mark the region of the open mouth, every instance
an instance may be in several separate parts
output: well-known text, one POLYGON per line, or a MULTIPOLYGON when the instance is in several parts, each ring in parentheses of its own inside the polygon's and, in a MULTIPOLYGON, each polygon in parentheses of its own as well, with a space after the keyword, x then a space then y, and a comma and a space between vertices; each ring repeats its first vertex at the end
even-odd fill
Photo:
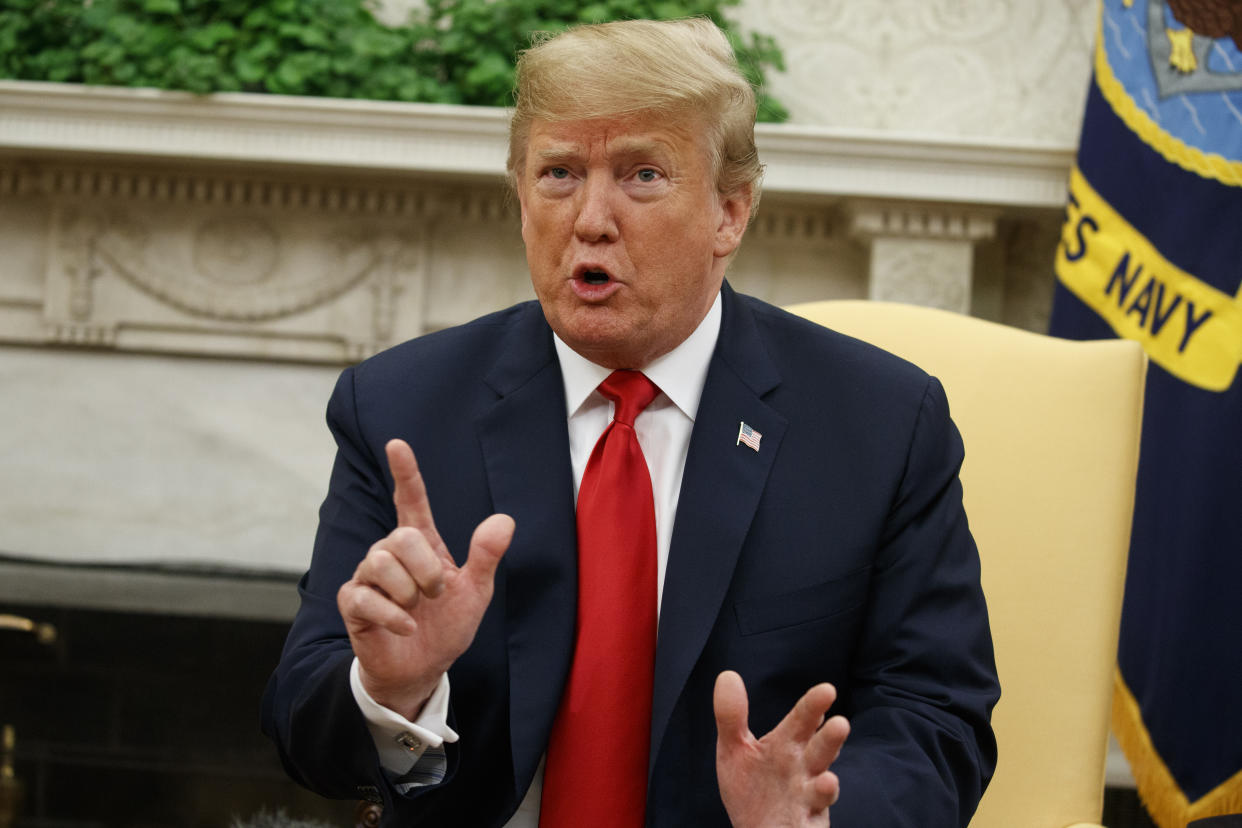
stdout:
POLYGON ((573 289, 578 297, 587 302, 602 302, 608 299, 621 286, 617 279, 606 269, 595 263, 589 263, 583 262, 574 268, 572 281, 573 289))

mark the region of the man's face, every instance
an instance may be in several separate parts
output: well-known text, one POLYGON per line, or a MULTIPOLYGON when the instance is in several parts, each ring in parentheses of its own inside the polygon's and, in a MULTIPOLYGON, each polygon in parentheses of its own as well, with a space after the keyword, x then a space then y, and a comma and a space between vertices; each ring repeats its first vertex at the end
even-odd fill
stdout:
POLYGON ((603 367, 639 369, 677 346, 692 333, 709 309, 721 285, 728 257, 740 242, 749 217, 750 197, 744 193, 722 196, 716 191, 704 129, 696 122, 646 117, 557 122, 536 121, 531 125, 525 161, 517 178, 524 241, 534 288, 550 327, 574 350, 603 367))

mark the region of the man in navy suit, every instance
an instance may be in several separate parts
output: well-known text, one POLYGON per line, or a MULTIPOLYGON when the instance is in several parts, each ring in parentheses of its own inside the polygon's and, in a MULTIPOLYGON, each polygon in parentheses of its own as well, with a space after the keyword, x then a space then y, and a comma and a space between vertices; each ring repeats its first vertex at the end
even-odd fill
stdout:
MULTIPOLYGON (((962 447, 937 380, 887 354, 732 292, 723 277, 754 210, 761 170, 753 144, 754 99, 721 32, 704 20, 667 23, 641 21, 577 28, 537 45, 521 57, 509 162, 537 301, 395 347, 343 373, 327 409, 338 452, 297 619, 264 701, 264 722, 293 778, 328 796, 376 798, 389 825, 532 826, 539 824, 545 755, 574 657, 579 594, 575 499, 592 446, 608 424, 613 405, 595 387, 615 370, 642 371, 660 393, 632 424, 650 472, 658 544, 659 608, 643 819, 647 826, 966 826, 997 759, 988 716, 999 694, 975 549, 960 501, 962 447)), ((623 824, 602 814, 594 825, 623 824)))

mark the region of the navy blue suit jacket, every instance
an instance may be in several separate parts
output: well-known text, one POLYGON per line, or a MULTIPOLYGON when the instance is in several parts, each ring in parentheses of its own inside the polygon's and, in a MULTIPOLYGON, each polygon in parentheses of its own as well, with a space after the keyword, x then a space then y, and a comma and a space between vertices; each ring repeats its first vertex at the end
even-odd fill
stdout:
MULTIPOLYGON (((728 826, 715 777, 712 687, 720 670, 737 669, 749 691, 751 728, 759 736, 773 727, 809 687, 824 680, 834 683, 853 730, 835 767, 843 791, 831 819, 840 828, 966 825, 995 765, 995 746, 988 719, 998 691, 976 548, 968 530, 957 474, 963 450, 938 381, 896 357, 733 292, 725 285, 721 328, 691 438, 664 584, 656 660, 647 822, 648 826, 728 826), (763 434, 759 451, 735 443, 741 420, 763 434)), ((520 803, 542 755, 570 664, 576 604, 574 503, 562 381, 549 327, 533 301, 399 346, 343 372, 329 405, 328 420, 339 446, 309 571, 300 584, 302 604, 264 701, 264 723, 292 776, 327 796, 380 793, 389 825, 501 826, 520 803), (475 525, 495 511, 512 515, 518 529, 497 573, 495 594, 472 645, 453 667, 450 722, 462 739, 449 747, 445 782, 403 797, 388 785, 349 687, 350 646, 334 597, 369 547, 396 525, 383 444, 395 436, 409 441, 418 458, 439 530, 460 563, 475 525)))

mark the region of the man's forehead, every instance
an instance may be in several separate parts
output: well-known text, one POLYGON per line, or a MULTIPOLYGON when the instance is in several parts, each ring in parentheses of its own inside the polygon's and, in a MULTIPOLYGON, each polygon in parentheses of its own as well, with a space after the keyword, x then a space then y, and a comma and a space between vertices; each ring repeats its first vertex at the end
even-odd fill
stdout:
POLYGON ((536 120, 532 125, 528 149, 539 158, 558 157, 571 154, 588 154, 593 148, 602 147, 611 155, 678 150, 697 150, 694 132, 689 125, 677 122, 659 123, 650 117, 550 121, 536 120))

